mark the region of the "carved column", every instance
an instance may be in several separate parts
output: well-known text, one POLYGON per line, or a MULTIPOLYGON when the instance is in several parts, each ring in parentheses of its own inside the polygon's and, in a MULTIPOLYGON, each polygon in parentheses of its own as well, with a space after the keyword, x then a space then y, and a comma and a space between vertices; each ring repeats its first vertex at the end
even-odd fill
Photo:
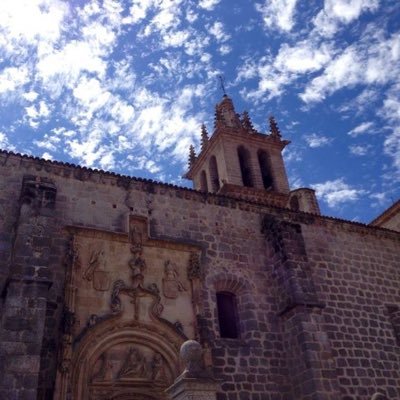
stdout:
POLYGON ((45 323, 48 292, 51 282, 51 275, 48 266, 49 260, 56 192, 56 188, 51 182, 38 178, 27 176, 23 182, 20 200, 20 211, 13 248, 10 273, 4 293, 4 311, 1 317, 0 340, 0 398, 23 398, 36 399, 41 361, 41 350, 45 323))
POLYGON ((189 340, 182 344, 180 352, 181 358, 186 367, 184 371, 166 391, 168 397, 172 400, 216 400, 216 394, 220 387, 219 382, 214 379, 206 369, 204 366, 203 355, 203 350, 199 343, 193 340, 189 340))
POLYGON ((283 325, 283 343, 286 353, 293 398, 300 400, 335 400, 339 398, 339 389, 333 356, 327 334, 324 330, 324 319, 323 310, 324 306, 319 299, 313 281, 311 269, 309 265, 304 241, 300 224, 279 220, 267 214, 262 221, 262 231, 269 243, 271 249, 272 267, 272 274, 278 286, 280 317, 283 325))

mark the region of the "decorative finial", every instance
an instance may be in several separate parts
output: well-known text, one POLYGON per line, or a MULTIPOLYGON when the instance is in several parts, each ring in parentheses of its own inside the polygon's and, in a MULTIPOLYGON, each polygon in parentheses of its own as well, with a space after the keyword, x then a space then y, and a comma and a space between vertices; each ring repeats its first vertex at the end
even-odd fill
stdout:
POLYGON ((218 77, 220 81, 220 86, 224 96, 226 96, 226 92, 224 83, 224 79, 220 74, 218 77))
POLYGON ((189 169, 191 168, 196 160, 196 155, 195 150, 193 145, 190 145, 189 152, 189 160, 188 158, 189 169))
POLYGON ((218 105, 216 105, 214 117, 214 129, 216 129, 221 126, 222 126, 223 122, 224 122, 224 118, 219 108, 218 109, 218 105))
POLYGON ((275 122, 275 118, 271 115, 269 118, 270 130, 271 136, 280 138, 281 136, 281 134, 276 121, 275 122))
POLYGON ((203 124, 202 123, 201 130, 201 151, 202 151, 207 147, 209 139, 208 133, 205 125, 203 124))
POLYGON ((207 373, 204 366, 203 355, 204 352, 201 346, 197 341, 193 340, 188 340, 181 345, 180 352, 180 356, 185 366, 185 369, 182 376, 189 377, 203 377, 207 375, 207 373))
POLYGON ((257 132, 254 127, 251 120, 249 115, 247 111, 244 111, 242 114, 241 121, 243 128, 249 133, 255 133, 257 132))

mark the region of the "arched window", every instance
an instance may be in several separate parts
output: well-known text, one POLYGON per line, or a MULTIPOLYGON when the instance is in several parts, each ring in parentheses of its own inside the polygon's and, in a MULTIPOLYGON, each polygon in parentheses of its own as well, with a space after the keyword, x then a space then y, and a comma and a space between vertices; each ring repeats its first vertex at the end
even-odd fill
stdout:
POLYGON ((247 187, 252 187, 254 186, 251 167, 250 155, 249 151, 242 146, 241 145, 238 149, 238 155, 241 173, 243 185, 247 187))
POLYGON ((299 211, 300 208, 299 203, 298 197, 295 195, 293 195, 290 200, 290 209, 294 211, 299 211))
POLYGON ((217 292, 216 296, 217 298, 217 305, 219 326, 220 336, 222 338, 239 338, 238 321, 238 317, 236 297, 233 293, 227 292, 217 292))
POLYGON ((219 177, 217 163, 216 158, 215 156, 211 156, 209 163, 209 167, 211 183, 212 188, 213 192, 217 192, 220 188, 219 177))
POLYGON ((266 189, 272 189, 273 187, 273 180, 271 172, 270 165, 269 157, 266 151, 260 150, 258 152, 258 159, 261 173, 264 187, 266 189))
POLYGON ((208 187, 206 174, 204 170, 203 170, 200 175, 200 189, 201 191, 208 192, 208 187))

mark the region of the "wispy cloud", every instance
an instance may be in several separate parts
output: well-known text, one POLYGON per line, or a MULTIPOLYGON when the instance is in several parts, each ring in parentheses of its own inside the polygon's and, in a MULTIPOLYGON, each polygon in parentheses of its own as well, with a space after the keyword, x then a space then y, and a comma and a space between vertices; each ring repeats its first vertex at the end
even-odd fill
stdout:
POLYGON ((323 147, 328 145, 332 143, 333 139, 322 135, 319 135, 314 133, 309 135, 305 135, 304 138, 309 147, 314 148, 323 147))
POLYGON ((276 29, 288 32, 293 28, 295 22, 294 21, 295 12, 296 8, 297 0, 265 0, 265 2, 261 4, 259 3, 256 4, 256 10, 260 12, 262 16, 264 24, 267 29, 276 29))
POLYGON ((209 32, 213 35, 218 42, 223 42, 227 41, 230 37, 230 35, 225 32, 223 23, 219 21, 215 21, 212 25, 208 27, 209 32))
POLYGON ((208 11, 212 11, 216 6, 218 3, 219 5, 220 0, 200 0, 198 4, 199 7, 208 11))
POLYGON ((311 185, 316 191, 318 197, 319 197, 326 202, 328 206, 333 208, 343 203, 354 202, 359 200, 360 196, 366 194, 366 190, 355 188, 344 182, 344 178, 340 178, 335 180, 331 180, 321 183, 311 185))
POLYGON ((305 90, 300 96, 303 101, 307 103, 312 102, 321 102, 326 96, 346 87, 352 87, 358 84, 385 84, 392 81, 396 81, 400 70, 400 36, 394 35, 386 39, 381 34, 377 33, 372 37, 365 37, 360 44, 348 46, 345 50, 331 61, 326 67, 322 74, 312 80, 307 86, 305 90))
POLYGON ((334 35, 340 27, 342 25, 348 24, 359 17, 362 13, 367 11, 371 12, 376 11, 379 6, 379 0, 325 0, 323 10, 321 10, 313 20, 317 32, 322 35, 330 37, 334 35))
POLYGON ((4 69, 0 74, 0 95, 4 93, 14 91, 22 86, 29 81, 29 72, 27 68, 23 66, 19 67, 9 67, 4 69))
POLYGON ((363 156, 367 155, 370 151, 371 150, 371 146, 369 145, 350 145, 349 148, 350 153, 357 156, 363 156))
POLYGON ((15 146, 10 143, 8 138, 6 134, 2 132, 0 132, 0 148, 8 150, 13 151, 15 150, 15 146))
POLYGON ((393 159, 393 164, 395 167, 397 172, 394 177, 394 181, 400 182, 400 111, 400 83, 392 86, 388 92, 383 104, 382 111, 388 122, 390 131, 384 142, 384 152, 393 159))
POLYGON ((371 128, 374 126, 373 122, 363 122, 354 128, 350 131, 348 133, 349 136, 356 137, 362 134, 369 132, 371 132, 371 128))

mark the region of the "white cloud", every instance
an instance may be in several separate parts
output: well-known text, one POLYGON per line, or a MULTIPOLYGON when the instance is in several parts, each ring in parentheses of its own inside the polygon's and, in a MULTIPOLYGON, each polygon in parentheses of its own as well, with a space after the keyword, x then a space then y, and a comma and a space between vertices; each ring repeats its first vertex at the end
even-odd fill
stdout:
POLYGON ((218 52, 219 51, 221 55, 225 55, 230 53, 232 51, 232 47, 228 45, 222 45, 218 48, 218 52))
POLYGON ((224 42, 230 39, 230 35, 225 32, 224 29, 224 25, 219 21, 215 21, 214 24, 208 27, 208 31, 215 37, 218 42, 224 42))
POLYGON ((8 138, 5 133, 1 132, 0 133, 0 149, 6 150, 15 151, 15 147, 12 145, 10 143, 8 139, 8 138))
POLYGON ((163 36, 163 40, 164 44, 168 47, 179 47, 183 45, 186 42, 190 35, 189 31, 176 31, 174 32, 168 32, 163 36))
POLYGON ((323 74, 313 79, 304 92, 300 97, 304 102, 314 102, 323 100, 327 95, 345 86, 351 86, 361 81, 362 70, 358 54, 353 48, 348 48, 328 65, 323 74))
POLYGON ((44 122, 47 121, 51 111, 48 105, 45 101, 41 100, 38 104, 34 104, 30 106, 25 108, 26 116, 28 120, 29 124, 32 128, 36 128, 39 126, 40 122, 44 122))
POLYGON ((304 138, 309 146, 309 147, 314 148, 322 147, 328 145, 332 142, 333 139, 331 138, 313 133, 314 134, 306 135, 305 134, 304 138))
POLYGON ((282 72, 291 72, 300 74, 319 70, 331 60, 333 50, 332 50, 331 46, 325 43, 319 44, 310 40, 306 40, 296 44, 293 48, 286 44, 283 44, 279 50, 279 52, 275 59, 274 64, 276 69, 282 72))
POLYGON ((337 31, 341 24, 348 24, 359 17, 362 13, 367 11, 372 12, 377 10, 379 6, 379 0, 325 0, 324 7, 313 20, 316 30, 322 35, 329 37, 333 36, 337 31))
POLYGON ((218 3, 219 5, 220 0, 200 0, 198 4, 199 7, 208 11, 212 11, 216 6, 218 3))
POLYGON ((106 72, 107 62, 103 59, 101 55, 96 53, 96 47, 92 47, 89 42, 79 41, 70 41, 64 48, 59 51, 56 50, 52 53, 41 58, 37 65, 38 77, 42 79, 45 86, 52 92, 59 95, 64 86, 68 88, 73 88, 81 76, 82 72, 86 72, 93 73, 100 77, 104 77, 106 72))
POLYGON ((14 91, 18 88, 22 86, 29 81, 28 69, 24 66, 20 67, 9 67, 4 69, 0 74, 0 94, 7 92, 14 91))
POLYGON ((382 192, 380 193, 373 193, 369 195, 370 198, 377 201, 377 203, 378 204, 375 204, 380 206, 386 204, 387 198, 387 193, 382 192))
POLYGON ((48 152, 44 152, 41 157, 42 158, 48 160, 53 160, 53 156, 48 152))
POLYGON ((63 25, 63 21, 69 12, 68 5, 66 2, 58 0, 2 0, 0 3, 0 31, 4 39, 2 48, 14 53, 16 45, 21 48, 25 45, 34 45, 41 41, 44 41, 51 44, 55 42, 59 39, 63 25))
POLYGON ((197 14, 192 10, 188 10, 186 14, 186 18, 188 22, 192 24, 194 22, 198 19, 198 14, 197 14))
POLYGON ((364 122, 360 124, 347 133, 349 136, 356 137, 369 131, 371 131, 371 129, 373 126, 374 125, 373 122, 364 122))
POLYGON ((177 29, 181 22, 182 8, 182 0, 167 0, 159 2, 153 1, 152 4, 155 10, 155 14, 150 21, 145 27, 139 37, 147 37, 154 33, 164 36, 168 31, 172 30, 177 29))
POLYGON ((22 97, 28 101, 31 102, 35 101, 39 95, 38 93, 34 91, 29 91, 31 92, 27 92, 23 94, 22 93, 22 97))
POLYGON ((397 80, 400 73, 400 35, 393 35, 389 38, 385 39, 382 34, 378 32, 372 37, 365 37, 360 43, 349 46, 339 55, 329 63, 322 74, 311 81, 300 96, 304 102, 317 102, 322 101, 325 97, 342 88, 354 86, 358 84, 378 84, 380 85, 397 80))
POLYGON ((369 145, 350 145, 349 148, 350 153, 357 156, 364 156, 368 154, 371 148, 371 146, 369 145))
POLYGON ((265 56, 258 60, 250 58, 246 59, 244 63, 238 70, 238 74, 236 79, 236 83, 245 80, 256 78, 259 80, 258 87, 243 94, 248 100, 269 99, 283 94, 285 87, 304 74, 317 71, 328 65, 336 51, 330 44, 315 42, 313 38, 306 40, 299 42, 294 46, 283 44, 275 58, 269 55, 265 56))
POLYGON ((300 162, 303 161, 303 155, 299 147, 291 146, 290 147, 286 147, 283 152, 283 155, 286 163, 296 162, 300 162))
POLYGON ((132 5, 130 8, 130 17, 125 18, 124 22, 125 24, 129 23, 133 23, 135 24, 139 22, 146 17, 148 10, 155 4, 154 0, 131 0, 132 5))
POLYGON ((90 119, 92 114, 97 110, 105 105, 112 95, 102 87, 101 82, 97 79, 93 78, 89 79, 87 77, 83 77, 74 89, 73 94, 76 100, 78 100, 79 104, 84 107, 87 111, 88 117, 90 119))
POLYGON ((239 68, 236 83, 246 79, 257 78, 258 80, 258 87, 255 89, 246 91, 242 90, 241 94, 249 101, 256 101, 260 99, 264 99, 266 100, 282 94, 285 86, 289 83, 291 79, 289 75, 284 73, 280 73, 274 68, 272 59, 268 56, 264 56, 257 62, 251 59, 246 60, 244 64, 239 68))
POLYGON ((277 29, 288 32, 291 30, 294 25, 294 17, 297 0, 265 0, 264 4, 257 3, 255 6, 257 11, 259 11, 262 15, 264 23, 266 28, 271 29, 277 29))
POLYGON ((388 122, 389 126, 388 126, 391 130, 390 134, 387 136, 384 142, 384 150, 386 154, 390 156, 393 160, 393 164, 397 170, 396 181, 400 180, 399 176, 400 166, 400 83, 392 86, 388 92, 384 101, 382 109, 383 115, 388 122))
POLYGON ((335 207, 341 203, 354 202, 358 200, 360 196, 366 194, 365 190, 359 189, 354 188, 349 185, 345 183, 343 178, 325 182, 311 185, 312 188, 316 190, 317 196, 318 196, 327 203, 329 207, 335 207))

